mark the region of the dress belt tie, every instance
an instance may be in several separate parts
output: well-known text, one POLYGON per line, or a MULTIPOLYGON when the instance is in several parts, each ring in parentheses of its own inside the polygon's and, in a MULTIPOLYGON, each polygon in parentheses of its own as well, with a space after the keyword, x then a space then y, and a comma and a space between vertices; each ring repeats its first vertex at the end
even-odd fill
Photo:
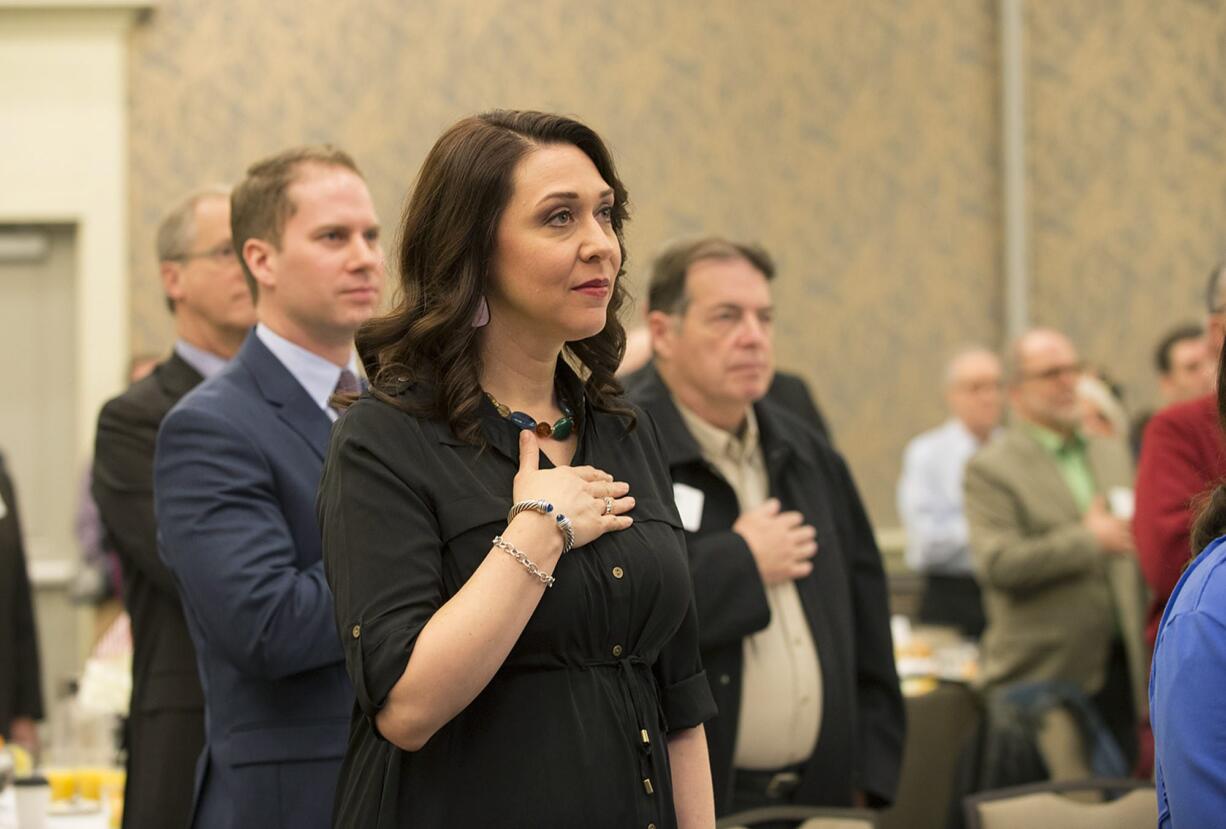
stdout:
POLYGON ((638 726, 638 733, 635 738, 639 751, 640 776, 645 793, 650 796, 655 794, 653 777, 654 767, 649 726, 651 714, 655 714, 657 722, 663 722, 663 710, 657 694, 654 699, 647 698, 636 671, 646 672, 647 687, 653 687, 654 681, 650 664, 639 655, 628 655, 617 659, 584 663, 585 667, 613 667, 618 669, 620 686, 624 704, 638 726))

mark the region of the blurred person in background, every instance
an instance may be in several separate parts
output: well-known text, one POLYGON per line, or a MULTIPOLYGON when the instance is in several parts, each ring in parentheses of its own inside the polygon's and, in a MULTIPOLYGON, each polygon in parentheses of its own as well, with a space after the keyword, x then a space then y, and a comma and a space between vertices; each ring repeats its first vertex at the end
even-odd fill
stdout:
POLYGON ((0 735, 35 754, 40 746, 35 722, 43 718, 43 702, 40 671, 39 649, 23 540, 14 485, 0 453, 0 735))
POLYGON ((899 512, 906 534, 905 562, 915 571, 926 576, 918 617, 921 623, 958 627, 965 636, 978 637, 984 628, 982 597, 974 575, 964 506, 963 481, 966 463, 997 431, 1001 421, 1004 400, 1000 359, 983 347, 970 347, 960 352, 947 364, 944 380, 945 400, 950 416, 945 424, 915 437, 905 448, 897 495, 899 512))
MULTIPOLYGON (((123 610, 122 566, 118 555, 108 539, 92 492, 93 472, 92 460, 82 475, 74 518, 74 532, 81 556, 80 566, 69 590, 74 602, 96 606, 95 640, 123 610)), ((129 387, 150 374, 159 362, 159 358, 151 355, 135 355, 129 362, 126 382, 129 387)))
MULTIPOLYGON (((1136 486, 1136 513, 1133 527, 1139 561, 1152 594, 1146 626, 1147 640, 1152 647, 1163 609, 1191 554, 1190 535, 1198 500, 1226 475, 1226 441, 1218 427, 1216 394, 1207 391, 1197 397, 1167 406, 1152 417, 1145 429, 1138 466, 1136 486)), ((1226 262, 1214 268, 1207 281, 1205 341, 1212 357, 1211 374, 1217 371, 1216 359, 1226 339, 1226 262)), ((1194 371, 1178 386, 1180 395, 1195 390, 1194 371)))
MULTIPOLYGON (((1155 348, 1154 362, 1159 384, 1160 408, 1199 398, 1213 392, 1215 358, 1202 326, 1193 324, 1182 324, 1166 333, 1155 348)), ((1133 421, 1130 438, 1135 458, 1139 458, 1144 430, 1155 411, 1147 410, 1139 414, 1133 421)))
MULTIPOLYGON (((776 369, 767 396, 811 425, 820 435, 833 444, 833 438, 830 426, 807 382, 799 375, 776 369)), ((626 352, 616 376, 622 381, 627 393, 632 395, 639 386, 658 376, 652 359, 650 326, 644 325, 627 333, 626 352)))
POLYGON ((1100 373, 1088 371, 1078 379, 1076 390, 1081 414, 1081 429, 1084 434, 1107 439, 1124 440, 1128 434, 1129 424, 1119 387, 1100 373))
POLYGON ((1085 369, 1074 346, 1063 333, 1037 328, 1016 339, 1007 355, 1007 378, 1012 416, 1008 430, 978 453, 966 467, 965 492, 971 548, 983 594, 987 624, 982 640, 982 681, 989 691, 1020 682, 1069 682, 1092 702, 1129 761, 1136 756, 1135 722, 1145 703, 1146 652, 1142 644, 1143 595, 1127 517, 1113 514, 1112 503, 1130 500, 1132 478, 1131 461, 1122 442, 1083 435, 1076 387, 1085 369))
MULTIPOLYGON (((1136 481, 1136 511, 1133 527, 1138 559, 1152 596, 1147 615, 1146 641, 1152 648, 1165 606, 1192 553, 1191 528, 1201 499, 1220 481, 1226 478, 1226 442, 1218 425, 1216 396, 1211 390, 1189 399, 1173 402, 1152 416, 1146 425, 1141 442, 1136 481)), ((1205 289, 1206 317, 1204 340, 1209 376, 1216 376, 1219 355, 1226 338, 1226 262, 1211 270, 1205 289)), ((1199 384, 1194 341, 1180 349, 1181 360, 1172 347, 1172 374, 1176 365, 1185 366, 1178 374, 1182 381, 1163 385, 1174 397, 1193 393, 1199 384)), ((1143 726, 1140 739, 1143 752, 1137 771, 1144 772, 1151 768, 1153 735, 1143 726)))
POLYGON ((354 699, 333 617, 333 598, 324 578, 315 501, 335 410, 330 403, 335 392, 359 389, 352 335, 378 308, 384 277, 379 223, 367 185, 352 158, 334 147, 293 148, 253 164, 230 196, 232 243, 255 301, 257 324, 229 363, 182 398, 162 422, 154 458, 154 492, 160 555, 177 582, 197 660, 205 704, 205 745, 198 771, 192 824, 202 828, 259 826, 328 827, 354 699))
POLYGON ((763 249, 718 238, 679 242, 659 255, 653 265, 648 302, 656 371, 631 393, 659 431, 687 541, 704 667, 720 712, 707 729, 718 814, 778 804, 882 807, 894 801, 906 726, 891 640, 886 582, 870 524, 846 463, 800 414, 768 397, 774 369, 772 280, 775 266, 763 249))
POLYGON ((154 509, 153 466, 156 437, 164 416, 191 389, 220 370, 234 356, 255 322, 254 307, 231 240, 229 188, 209 187, 183 197, 159 224, 156 247, 162 286, 177 336, 171 354, 102 408, 97 427, 92 489, 108 542, 119 556, 133 643, 132 689, 127 726, 127 778, 123 827, 188 826, 197 763, 204 743, 203 700, 193 645, 174 578, 159 557, 154 509))
MULTIPOLYGON (((1222 690, 1226 685, 1226 484, 1219 482, 1202 504, 1190 534, 1194 557, 1179 577, 1162 614, 1156 635, 1150 684, 1150 709, 1155 745, 1155 775, 1160 829, 1194 829, 1222 825, 1226 809, 1226 708, 1222 702, 1222 690)), ((1226 365, 1219 356, 1219 372, 1216 395, 1217 430, 1226 429, 1226 378, 1219 373, 1226 365)))

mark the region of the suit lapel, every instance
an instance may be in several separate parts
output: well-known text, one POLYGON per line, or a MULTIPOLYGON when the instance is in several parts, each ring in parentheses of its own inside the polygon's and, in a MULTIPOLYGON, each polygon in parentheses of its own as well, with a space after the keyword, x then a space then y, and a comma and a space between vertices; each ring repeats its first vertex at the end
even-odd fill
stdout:
POLYGON ((1089 439, 1087 447, 1087 461, 1094 479, 1097 492, 1106 493, 1113 487, 1124 486, 1131 486, 1132 473, 1127 456, 1108 441, 1100 439, 1089 439))
POLYGON ((331 421, 292 374, 260 340, 254 330, 247 338, 236 359, 245 366, 254 379, 265 399, 275 410, 279 419, 306 441, 321 460, 325 457, 330 437, 331 421))
POLYGON ((1026 474, 1033 479, 1032 491, 1042 493, 1045 499, 1054 495, 1059 498, 1062 512, 1077 519, 1082 515, 1075 498, 1057 464, 1047 451, 1032 437, 1017 427, 1012 433, 1012 438, 1019 447, 1019 451, 1027 456, 1026 474))
POLYGON ((171 356, 155 368, 155 376, 161 389, 168 399, 176 401, 197 385, 204 380, 202 375, 176 352, 172 352, 171 356))

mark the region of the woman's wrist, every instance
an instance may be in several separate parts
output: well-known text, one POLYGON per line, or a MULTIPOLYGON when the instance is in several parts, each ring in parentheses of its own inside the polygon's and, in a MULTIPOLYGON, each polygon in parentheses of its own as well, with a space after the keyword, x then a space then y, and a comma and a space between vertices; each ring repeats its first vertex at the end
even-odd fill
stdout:
POLYGON ((559 531, 554 515, 540 513, 533 511, 524 511, 515 516, 501 536, 509 541, 540 566, 544 567, 543 561, 548 561, 551 566, 543 568, 552 571, 552 567, 561 556, 563 551, 563 534, 559 531))

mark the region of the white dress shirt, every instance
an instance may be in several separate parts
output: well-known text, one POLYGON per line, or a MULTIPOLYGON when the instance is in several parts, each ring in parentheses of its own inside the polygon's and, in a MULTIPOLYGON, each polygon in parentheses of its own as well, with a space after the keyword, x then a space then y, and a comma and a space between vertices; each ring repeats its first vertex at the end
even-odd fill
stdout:
POLYGON ((275 333, 261 322, 256 326, 256 334, 262 342, 299 382, 324 413, 334 422, 339 414, 328 404, 335 390, 343 368, 347 368, 357 376, 356 356, 351 353, 347 367, 339 366, 275 333))
POLYGON ((964 512, 963 480, 966 464, 982 445, 962 422, 954 418, 937 428, 917 436, 906 446, 897 493, 898 509, 906 534, 905 560, 909 567, 919 572, 947 575, 971 575, 972 567, 968 538, 968 527, 964 512))

